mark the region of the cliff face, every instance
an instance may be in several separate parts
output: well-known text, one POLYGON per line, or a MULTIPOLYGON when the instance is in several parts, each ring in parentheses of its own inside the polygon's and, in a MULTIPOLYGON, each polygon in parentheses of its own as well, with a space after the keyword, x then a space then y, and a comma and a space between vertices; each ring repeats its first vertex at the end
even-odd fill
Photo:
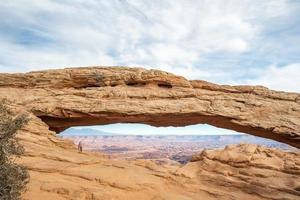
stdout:
POLYGON ((189 81, 182 77, 161 71, 136 68, 127 68, 115 67, 111 68, 91 67, 89 68, 75 68, 34 72, 23 74, 0 74, 0 94, 2 98, 6 98, 15 103, 16 106, 21 106, 41 119, 54 131, 58 133, 72 126, 89 125, 97 125, 121 122, 129 122, 143 123, 158 126, 180 126, 194 124, 205 123, 220 127, 243 132, 258 136, 272 139, 289 144, 295 147, 300 148, 300 95, 296 93, 289 93, 273 91, 261 86, 224 86, 201 81, 189 81))
POLYGON ((119 161, 111 160, 100 154, 86 153, 78 153, 74 145, 69 141, 60 139, 54 135, 71 126, 105 124, 120 122, 135 122, 161 126, 173 125, 178 126, 201 123, 206 123, 280 141, 299 148, 300 122, 300 94, 271 91, 263 87, 239 86, 222 86, 202 81, 192 81, 164 72, 151 70, 124 68, 73 68, 75 69, 53 70, 20 74, 0 74, 0 97, 8 99, 11 107, 17 111, 28 112, 30 116, 29 124, 17 135, 25 149, 25 155, 17 161, 28 167, 31 177, 28 190, 24 195, 24 199, 52 199, 176 199, 297 199, 300 195, 300 156, 299 152, 289 153, 252 145, 243 145, 228 147, 223 150, 205 151, 194 157, 193 161, 184 166, 158 166, 149 161, 119 161))

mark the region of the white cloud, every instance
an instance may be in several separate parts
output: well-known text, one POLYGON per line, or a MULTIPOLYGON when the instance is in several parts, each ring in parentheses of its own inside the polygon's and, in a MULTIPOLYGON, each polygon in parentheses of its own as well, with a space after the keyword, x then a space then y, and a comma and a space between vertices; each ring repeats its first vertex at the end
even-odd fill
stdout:
POLYGON ((51 67, 102 65, 127 65, 151 67, 157 68, 195 79, 203 79, 225 83, 239 76, 242 70, 245 75, 253 69, 241 68, 249 60, 238 56, 254 52, 251 56, 255 57, 256 46, 267 52, 272 48, 272 44, 268 44, 268 48, 263 48, 261 37, 266 29, 279 19, 290 16, 293 11, 295 12, 295 6, 285 0, 262 0, 254 2, 250 0, 230 0, 226 1, 220 0, 179 0, 175 1, 169 0, 162 1, 116 0, 107 1, 91 0, 84 1, 76 0, 42 0, 19 0, 0 4, 0 71, 24 71, 44 69, 51 67), (236 61, 241 59, 240 64, 236 61))
POLYGON ((294 92, 300 92, 300 63, 294 63, 296 64, 292 64, 280 67, 276 66, 271 66, 264 70, 260 72, 260 76, 256 79, 254 80, 248 81, 249 84, 256 85, 263 85, 272 89, 277 90, 287 91, 294 92))

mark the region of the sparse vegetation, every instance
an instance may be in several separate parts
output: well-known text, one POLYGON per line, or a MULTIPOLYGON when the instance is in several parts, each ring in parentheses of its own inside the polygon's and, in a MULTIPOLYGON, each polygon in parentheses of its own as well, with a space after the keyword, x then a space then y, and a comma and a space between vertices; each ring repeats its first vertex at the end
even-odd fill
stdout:
POLYGON ((100 85, 100 84, 103 80, 103 75, 96 71, 94 74, 96 82, 100 85))
POLYGON ((26 189, 26 185, 29 179, 29 175, 25 167, 19 165, 14 162, 16 157, 18 157, 24 153, 24 149, 18 142, 16 138, 16 133, 23 125, 27 123, 28 119, 26 115, 22 115, 14 116, 9 110, 6 105, 5 101, 1 101, 0 104, 0 200, 16 200, 21 199, 21 193, 26 189))

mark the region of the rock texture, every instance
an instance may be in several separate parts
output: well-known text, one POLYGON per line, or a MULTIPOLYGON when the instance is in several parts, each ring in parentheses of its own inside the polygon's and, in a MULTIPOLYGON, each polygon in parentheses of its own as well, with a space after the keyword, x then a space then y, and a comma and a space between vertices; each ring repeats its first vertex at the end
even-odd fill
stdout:
POLYGON ((277 149, 271 149, 256 145, 244 144, 228 146, 224 149, 216 150, 205 150, 198 155, 194 156, 193 160, 185 166, 181 168, 178 172, 184 174, 194 180, 199 185, 204 186, 207 188, 215 188, 211 190, 221 191, 217 194, 221 194, 225 191, 229 192, 230 190, 235 197, 239 192, 261 197, 263 199, 295 199, 299 198, 300 192, 300 153, 298 152, 291 153, 283 152, 277 149))
POLYGON ((54 132, 49 131, 46 124, 33 115, 29 124, 19 134, 19 138, 26 150, 25 155, 18 161, 27 167, 30 171, 30 182, 28 186, 28 191, 22 196, 26 200, 67 200, 121 200, 128 199, 151 200, 155 199, 164 200, 198 200, 202 199, 213 200, 237 200, 241 199, 250 200, 264 199, 269 200, 294 200, 300 198, 300 152, 285 152, 274 149, 268 149, 255 145, 244 145, 230 146, 220 150, 207 150, 194 157, 193 162, 183 166, 177 165, 172 165, 159 166, 152 162, 144 160, 134 161, 120 161, 108 159, 104 155, 86 152, 78 153, 70 141, 59 139, 54 132))
POLYGON ((73 126, 110 124, 120 122, 130 122, 143 123, 158 126, 179 126, 203 123, 247 133, 258 136, 272 139, 289 144, 300 149, 300 95, 296 93, 289 93, 273 91, 261 86, 232 86, 218 85, 202 81, 190 81, 182 77, 156 70, 147 70, 139 68, 109 67, 88 67, 86 68, 74 68, 33 72, 22 74, 0 74, 0 97, 8 99, 17 106, 23 107, 41 119, 55 132, 59 132, 73 126))

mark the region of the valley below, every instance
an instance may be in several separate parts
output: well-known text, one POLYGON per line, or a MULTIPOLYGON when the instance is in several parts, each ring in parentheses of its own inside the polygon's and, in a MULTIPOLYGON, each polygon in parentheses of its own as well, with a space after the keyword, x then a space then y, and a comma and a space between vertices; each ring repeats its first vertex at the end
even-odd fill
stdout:
POLYGON ((185 164, 191 160, 193 156, 205 149, 216 149, 223 148, 227 145, 243 143, 262 145, 268 147, 277 148, 288 151, 292 151, 297 149, 288 145, 270 140, 244 134, 238 135, 123 135, 94 130, 92 129, 77 129, 71 128, 61 135, 62 138, 72 140, 76 146, 80 142, 82 143, 84 151, 99 152, 104 154, 113 159, 121 159, 130 160, 145 159, 154 161, 157 164, 185 164), (85 135, 89 133, 94 135, 85 135))

